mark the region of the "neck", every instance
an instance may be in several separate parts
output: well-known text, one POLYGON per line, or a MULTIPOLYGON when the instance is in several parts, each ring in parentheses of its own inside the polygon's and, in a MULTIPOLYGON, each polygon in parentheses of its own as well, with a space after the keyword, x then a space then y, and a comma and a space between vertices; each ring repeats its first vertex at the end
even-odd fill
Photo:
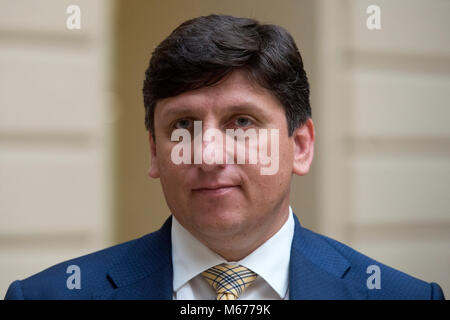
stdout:
POLYGON ((242 260, 268 240, 280 230, 287 220, 289 216, 289 205, 287 201, 286 205, 281 205, 277 213, 273 215, 273 219, 258 228, 254 228, 251 232, 238 233, 230 237, 220 237, 210 238, 198 237, 195 235, 203 244, 229 262, 236 262, 242 260))

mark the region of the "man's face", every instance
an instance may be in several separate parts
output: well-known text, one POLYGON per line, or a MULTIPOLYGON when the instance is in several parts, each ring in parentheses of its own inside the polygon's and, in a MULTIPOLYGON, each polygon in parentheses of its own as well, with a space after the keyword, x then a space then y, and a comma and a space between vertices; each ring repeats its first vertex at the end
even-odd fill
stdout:
MULTIPOLYGON (((155 141, 150 137, 152 160, 149 176, 160 179, 163 191, 169 208, 178 221, 195 236, 205 242, 243 237, 247 236, 249 242, 258 240, 257 234, 273 234, 286 220, 288 213, 290 184, 292 174, 295 170, 295 154, 299 144, 295 136, 289 137, 285 112, 278 100, 265 89, 249 81, 244 71, 235 71, 216 85, 186 92, 177 96, 159 100, 155 109, 155 141), (256 129, 278 129, 279 153, 279 167, 277 173, 270 175, 261 175, 261 168, 268 165, 254 164, 238 164, 235 157, 233 164, 207 164, 203 161, 199 164, 176 164, 171 160, 172 149, 180 142, 171 140, 172 132, 178 128, 187 128, 193 134, 194 121, 202 121, 203 134, 208 129, 214 128, 222 132, 224 145, 226 129, 256 129)), ((203 142, 203 151, 212 142, 203 142)), ((271 142, 267 146, 270 154, 271 142)), ((195 148, 192 142, 192 154, 195 148)))

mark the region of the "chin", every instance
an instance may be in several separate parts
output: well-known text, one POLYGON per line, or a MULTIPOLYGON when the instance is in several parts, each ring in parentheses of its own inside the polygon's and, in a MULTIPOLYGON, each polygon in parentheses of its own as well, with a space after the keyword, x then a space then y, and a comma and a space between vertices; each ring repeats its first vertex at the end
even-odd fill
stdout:
POLYGON ((225 234, 232 234, 238 232, 242 227, 245 223, 245 218, 242 213, 236 210, 227 210, 216 206, 213 210, 199 210, 194 213, 195 217, 194 216, 195 223, 197 227, 201 232, 213 237, 216 235, 225 234))

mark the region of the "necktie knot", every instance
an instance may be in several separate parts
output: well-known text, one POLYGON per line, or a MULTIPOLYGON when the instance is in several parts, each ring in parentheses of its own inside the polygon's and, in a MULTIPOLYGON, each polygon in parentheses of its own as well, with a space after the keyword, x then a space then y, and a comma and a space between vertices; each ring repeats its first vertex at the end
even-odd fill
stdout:
POLYGON ((224 263, 210 268, 202 273, 202 275, 215 290, 217 295, 217 300, 235 300, 257 277, 256 273, 245 267, 238 265, 229 265, 224 263))

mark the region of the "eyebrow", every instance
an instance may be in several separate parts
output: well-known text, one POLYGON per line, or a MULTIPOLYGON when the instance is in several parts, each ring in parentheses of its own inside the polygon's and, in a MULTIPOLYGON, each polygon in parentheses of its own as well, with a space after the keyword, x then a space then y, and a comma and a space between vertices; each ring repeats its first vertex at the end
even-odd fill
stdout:
MULTIPOLYGON (((265 109, 259 106, 252 103, 245 102, 238 104, 233 104, 222 108, 228 112, 247 112, 252 111, 265 118, 269 117, 265 114, 265 109)), ((186 115, 190 113, 195 112, 196 107, 183 106, 179 107, 175 106, 176 107, 170 107, 162 111, 162 117, 165 118, 169 116, 173 118, 186 115)))

